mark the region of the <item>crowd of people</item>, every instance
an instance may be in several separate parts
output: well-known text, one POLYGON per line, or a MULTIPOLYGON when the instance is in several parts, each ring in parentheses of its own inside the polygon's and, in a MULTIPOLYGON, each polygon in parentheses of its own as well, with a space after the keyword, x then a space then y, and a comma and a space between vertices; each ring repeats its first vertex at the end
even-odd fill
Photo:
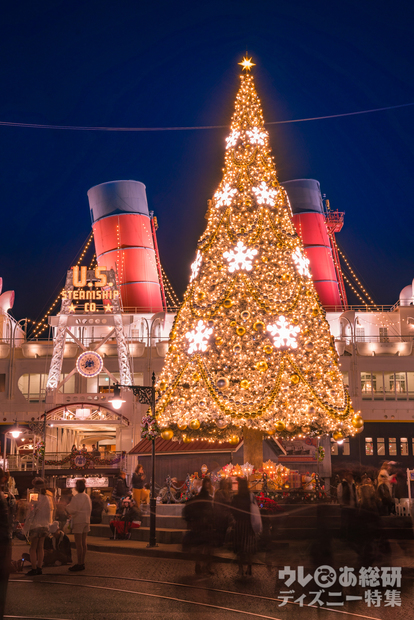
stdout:
POLYGON ((401 499, 408 497, 408 488, 406 476, 402 470, 396 469, 395 463, 385 461, 374 477, 366 474, 356 479, 351 471, 345 471, 338 477, 336 490, 338 503, 341 507, 341 535, 351 547, 353 546, 363 561, 371 562, 377 555, 389 552, 389 542, 382 533, 382 526, 381 517, 388 517, 396 514, 396 506, 401 499))
POLYGON ((198 552, 204 561, 195 561, 195 574, 213 574, 211 557, 213 548, 223 546, 225 542, 231 538, 238 563, 238 576, 251 576, 253 559, 257 546, 258 535, 262 530, 260 512, 254 496, 249 490, 247 478, 238 478, 238 492, 233 494, 230 481, 226 479, 221 479, 219 489, 215 492, 210 480, 207 476, 203 479, 201 489, 197 495, 185 503, 183 517, 187 521, 188 529, 184 537, 183 544, 183 549, 198 552))

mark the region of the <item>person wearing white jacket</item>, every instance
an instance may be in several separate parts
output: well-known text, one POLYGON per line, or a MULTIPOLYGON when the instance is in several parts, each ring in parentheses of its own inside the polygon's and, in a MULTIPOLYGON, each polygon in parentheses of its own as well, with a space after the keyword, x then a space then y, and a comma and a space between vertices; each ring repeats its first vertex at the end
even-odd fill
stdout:
POLYGON ((85 492, 86 485, 84 479, 76 480, 76 487, 77 495, 74 496, 66 509, 71 516, 72 520, 72 533, 74 534, 77 554, 77 563, 69 568, 69 571, 80 571, 85 569, 85 559, 87 548, 87 534, 90 530, 90 518, 92 507, 91 499, 85 492))
POLYGON ((46 496, 46 490, 44 480, 38 477, 32 481, 32 485, 37 493, 38 497, 37 501, 31 503, 31 509, 26 519, 25 526, 30 542, 30 560, 32 568, 26 575, 31 576, 41 575, 44 556, 44 541, 49 532, 50 514, 51 512, 49 500, 46 496))

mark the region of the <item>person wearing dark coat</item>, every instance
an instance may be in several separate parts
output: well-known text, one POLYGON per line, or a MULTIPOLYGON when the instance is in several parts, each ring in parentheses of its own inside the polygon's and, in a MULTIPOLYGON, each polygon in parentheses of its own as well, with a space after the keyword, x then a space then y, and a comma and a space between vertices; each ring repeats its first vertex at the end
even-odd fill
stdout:
POLYGON ((224 544, 227 530, 233 523, 234 521, 231 510, 231 506, 232 496, 230 488, 231 482, 225 478, 220 480, 220 485, 214 496, 214 516, 217 546, 221 547, 224 544))
POLYGON ((91 524, 102 524, 102 514, 105 508, 104 502, 100 493, 98 492, 93 492, 91 498, 92 506, 91 517, 91 521, 90 519, 91 524))
POLYGON ((252 575, 252 562, 253 556, 257 549, 257 540, 251 524, 251 507, 252 499, 252 495, 249 491, 248 482, 246 478, 238 478, 238 493, 234 496, 231 504, 233 517, 235 521, 234 532, 234 551, 238 557, 239 567, 239 576, 252 575), (244 573, 244 564, 247 564, 247 568, 246 573, 244 573))
POLYGON ((186 533, 183 540, 183 545, 184 549, 190 549, 194 548, 198 550, 200 554, 204 555, 207 559, 204 563, 197 560, 195 566, 195 573, 198 574, 204 572, 208 574, 214 574, 211 567, 211 553, 213 538, 213 522, 214 516, 212 490, 211 482, 209 478, 204 478, 200 492, 193 498, 188 501, 184 506, 183 517, 186 521, 189 529, 186 533))
POLYGON ((122 498, 126 497, 129 493, 129 489, 126 480, 126 471, 121 470, 119 475, 116 481, 112 494, 112 498, 115 502, 117 507, 117 513, 122 512, 122 498))
POLYGON ((59 527, 59 522, 54 521, 49 528, 51 536, 45 538, 44 549, 44 559, 43 564, 48 566, 69 564, 72 563, 71 548, 71 544, 68 537, 59 527))

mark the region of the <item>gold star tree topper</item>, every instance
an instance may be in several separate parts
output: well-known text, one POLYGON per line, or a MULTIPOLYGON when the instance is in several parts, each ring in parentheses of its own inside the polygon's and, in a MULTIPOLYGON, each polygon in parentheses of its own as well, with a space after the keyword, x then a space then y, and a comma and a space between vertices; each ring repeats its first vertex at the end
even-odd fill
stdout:
POLYGON ((238 64, 242 66, 243 69, 242 70, 250 71, 253 66, 255 66, 255 63, 252 62, 252 58, 247 58, 247 54, 243 59, 242 62, 238 63, 238 64))

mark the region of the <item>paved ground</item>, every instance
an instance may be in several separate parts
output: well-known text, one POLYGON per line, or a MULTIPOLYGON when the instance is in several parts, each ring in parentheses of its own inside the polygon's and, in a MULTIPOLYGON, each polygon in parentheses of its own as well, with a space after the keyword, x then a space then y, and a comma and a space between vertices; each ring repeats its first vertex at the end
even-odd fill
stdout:
MULTIPOLYGON (((391 555, 382 558, 377 571, 381 577, 381 566, 403 566, 401 587, 370 587, 366 584, 344 587, 334 584, 330 587, 318 586, 313 579, 302 586, 296 581, 288 587, 278 577, 278 568, 267 566, 260 561, 272 559, 274 565, 296 567, 304 565, 303 580, 314 571, 309 559, 306 544, 298 542, 286 549, 276 549, 271 558, 263 554, 258 556, 251 578, 237 578, 237 567, 232 561, 231 552, 222 552, 222 559, 213 564, 214 575, 194 575, 194 562, 178 555, 179 549, 169 550, 176 554, 173 558, 142 556, 138 547, 133 555, 120 552, 88 551, 86 571, 82 573, 69 573, 66 567, 45 568, 43 576, 28 578, 20 574, 11 575, 5 613, 6 618, 48 618, 74 620, 150 619, 193 620, 196 613, 198 620, 217 619, 270 618, 282 620, 339 620, 363 618, 382 620, 408 620, 413 617, 414 602, 413 573, 414 543, 403 548, 397 543, 391 544, 391 555), (384 605, 393 598, 398 600, 401 595, 401 606, 384 605), (364 600, 369 590, 372 601, 370 607, 364 600), (308 606, 311 601, 322 590, 312 608, 308 606), (347 596, 362 597, 362 600, 345 600, 347 596), (284 605, 282 592, 286 592, 288 603, 284 605), (398 594, 386 594, 387 589, 398 594)), ((342 545, 337 544, 332 564, 339 577, 344 566, 353 567, 355 575, 359 578, 356 553, 342 545)), ((16 559, 26 548, 23 543, 15 543, 12 554, 16 559)), ((372 584, 377 576, 371 573, 372 584)), ((323 580, 323 570, 318 579, 323 580)))

